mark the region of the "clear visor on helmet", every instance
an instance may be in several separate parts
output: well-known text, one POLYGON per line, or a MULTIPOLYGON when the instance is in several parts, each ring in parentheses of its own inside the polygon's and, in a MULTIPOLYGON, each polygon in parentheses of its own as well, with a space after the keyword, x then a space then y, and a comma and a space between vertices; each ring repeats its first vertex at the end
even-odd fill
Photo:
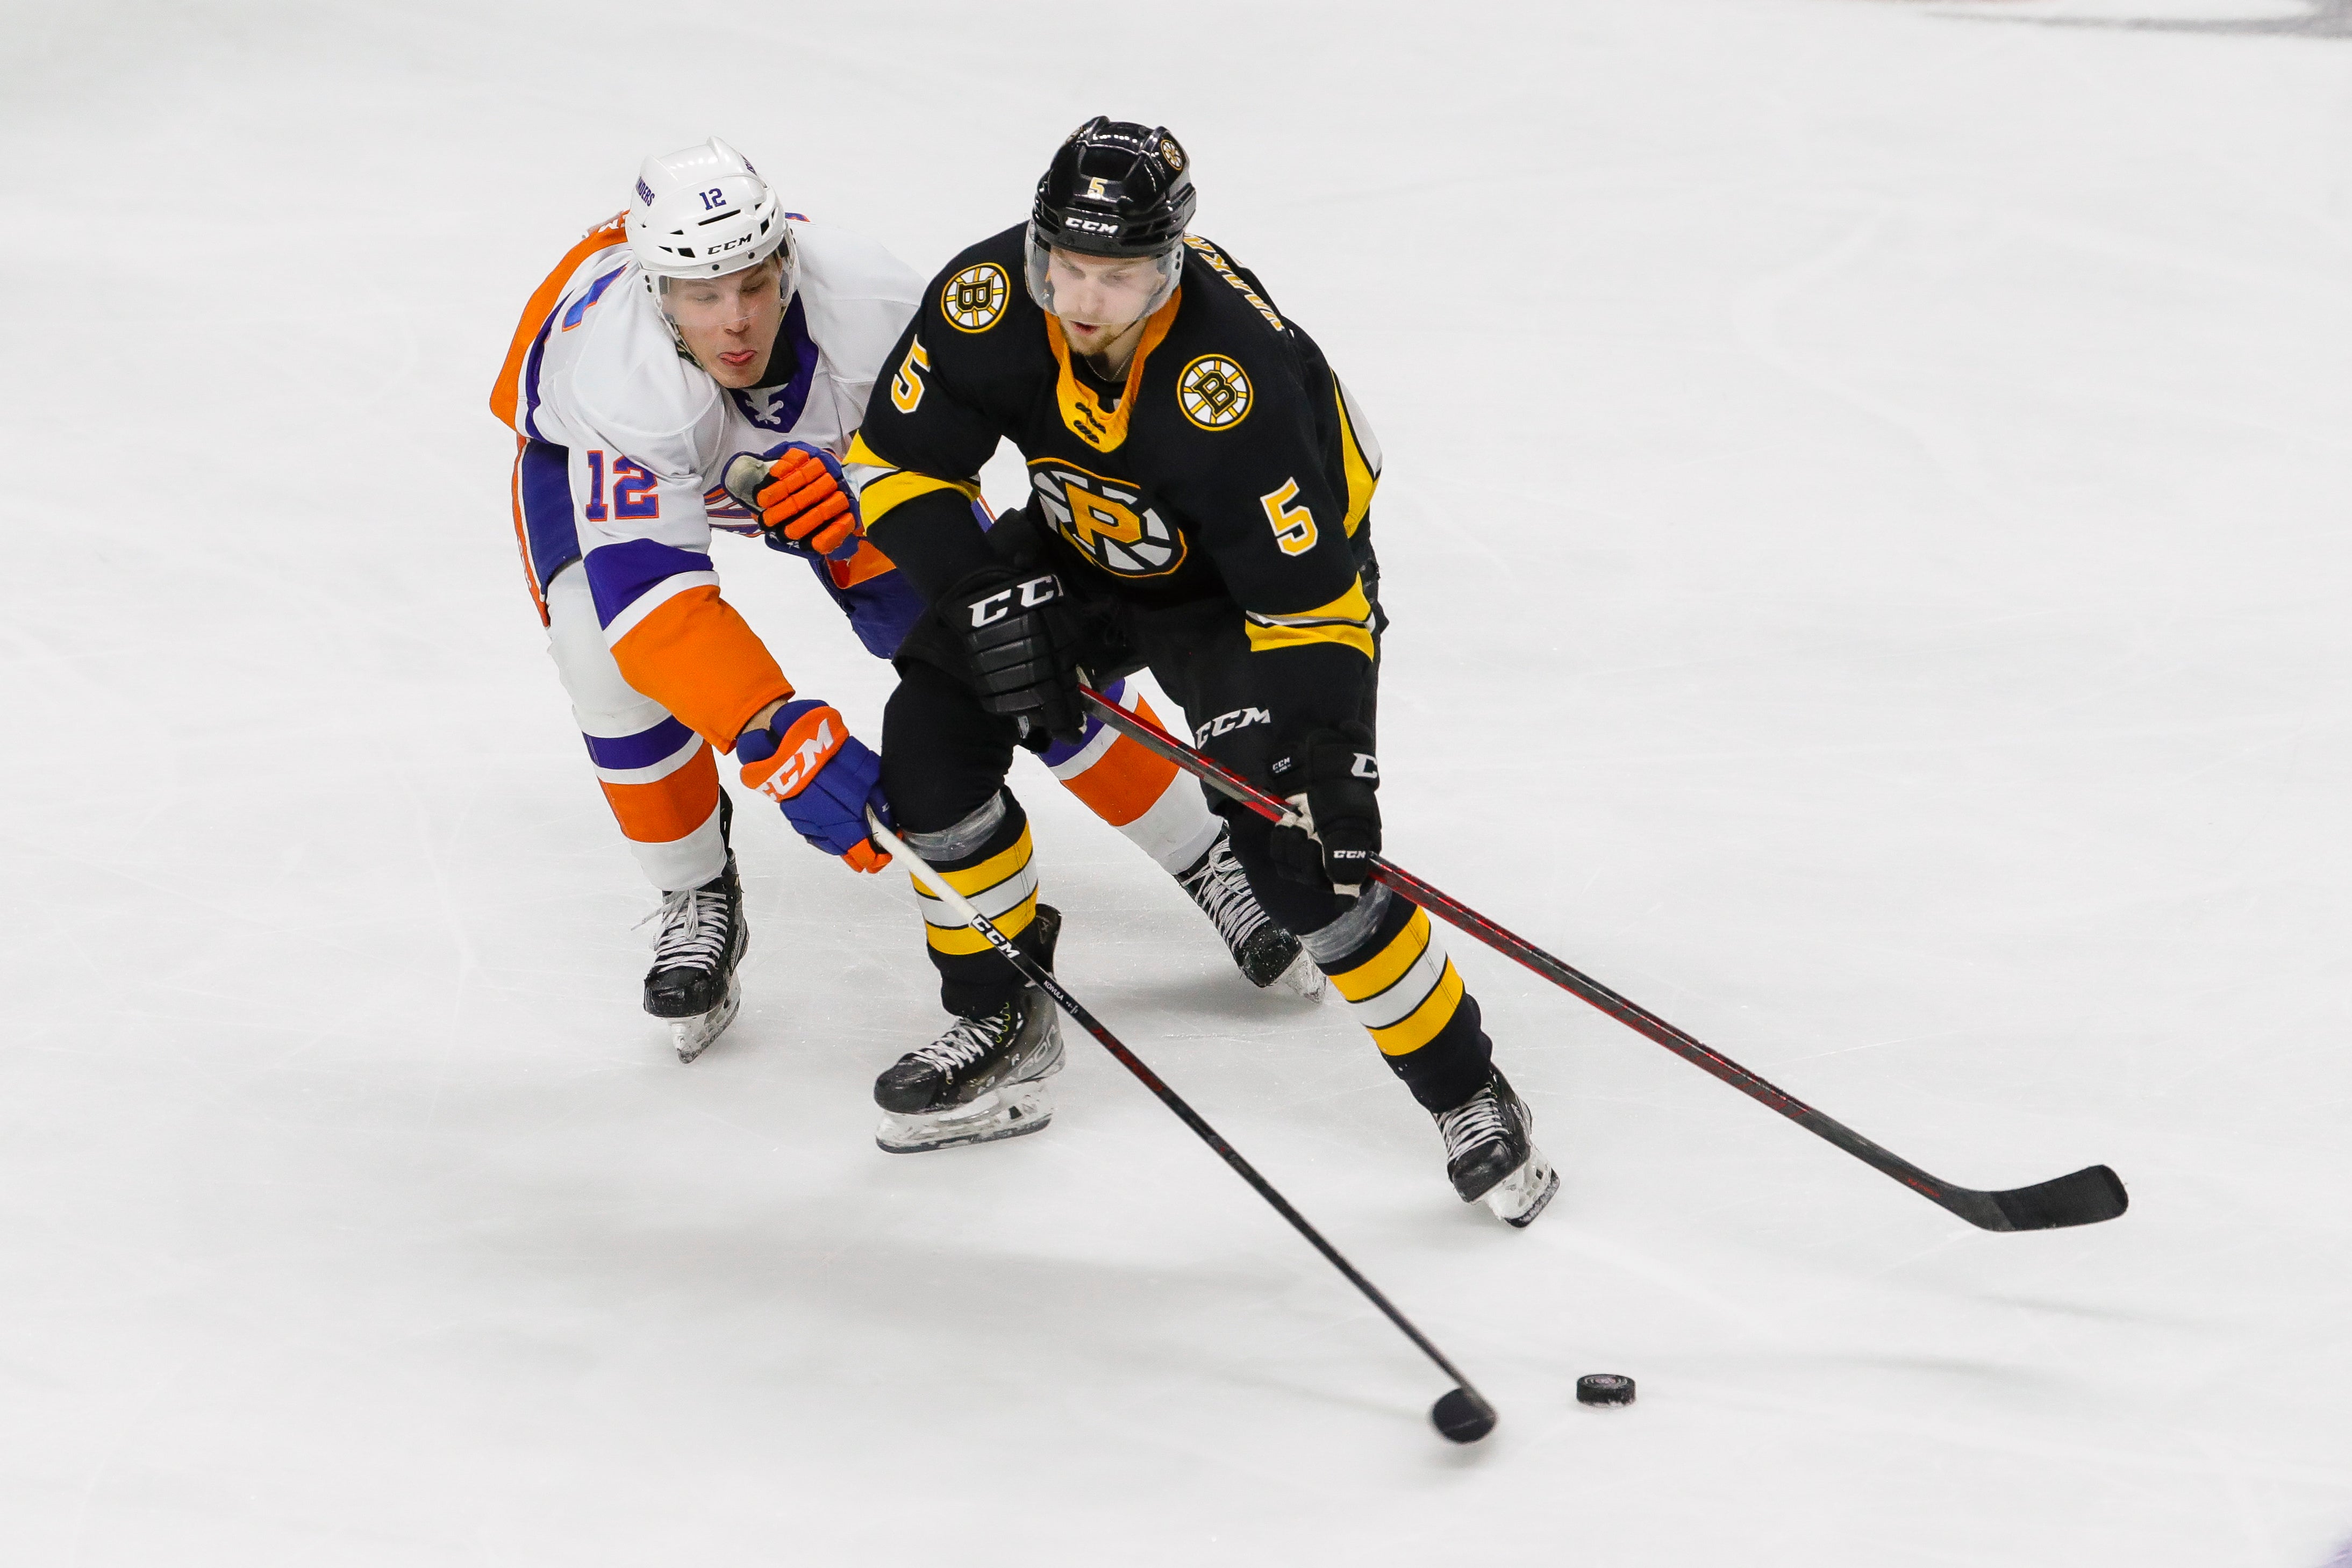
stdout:
POLYGON ((710 277, 646 277, 646 283, 668 325, 678 354, 718 374, 708 356, 739 352, 748 345, 755 354, 765 355, 798 281, 792 251, 782 248, 751 266, 710 277))
POLYGON ((647 280, 665 316, 676 324, 715 329, 782 302, 791 293, 790 256, 780 249, 749 267, 710 277, 649 277, 647 280))
POLYGON ((1097 256, 1049 246, 1033 222, 1026 231, 1024 279, 1031 298, 1046 312, 1067 320, 1105 327, 1125 327, 1159 310, 1174 293, 1181 272, 1181 243, 1155 256, 1127 257, 1097 256))

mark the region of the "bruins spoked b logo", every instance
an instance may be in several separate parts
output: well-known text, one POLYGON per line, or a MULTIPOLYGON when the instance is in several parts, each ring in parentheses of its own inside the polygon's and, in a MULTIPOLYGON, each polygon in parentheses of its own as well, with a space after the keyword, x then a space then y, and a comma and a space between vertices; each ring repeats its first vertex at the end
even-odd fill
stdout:
POLYGON ((1223 430, 1238 424, 1248 413, 1253 399, 1252 388, 1242 368, 1230 358, 1214 354, 1198 357, 1185 366, 1179 382, 1178 394, 1181 409, 1191 422, 1205 430, 1223 430))
POLYGON ((1032 466, 1031 476, 1045 510, 1058 531, 1099 568, 1125 578, 1164 575, 1180 566, 1187 554, 1185 541, 1141 497, 1136 486, 1097 476, 1069 463, 1042 459, 1032 466))
POLYGON ((991 262, 965 268, 953 276, 944 287, 940 304, 943 314, 953 326, 965 332, 976 333, 987 330, 1000 319, 1009 295, 1009 281, 1003 269, 991 262))

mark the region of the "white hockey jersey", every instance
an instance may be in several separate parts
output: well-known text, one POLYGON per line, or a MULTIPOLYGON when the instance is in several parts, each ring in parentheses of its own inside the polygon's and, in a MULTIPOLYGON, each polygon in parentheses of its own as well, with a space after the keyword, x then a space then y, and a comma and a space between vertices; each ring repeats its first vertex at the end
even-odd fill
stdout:
MULTIPOLYGON (((793 690, 765 646, 721 597, 709 552, 713 527, 757 536, 757 520, 724 492, 723 473, 738 455, 773 455, 788 442, 814 445, 838 458, 846 452, 883 361, 914 310, 921 281, 880 246, 842 231, 792 219, 800 272, 765 388, 726 390, 679 351, 615 218, 575 245, 526 307, 490 403, 519 437, 513 494, 517 536, 543 620, 545 586, 570 563, 582 560, 607 642, 626 681, 724 750, 753 713, 793 690)), ((887 559, 866 543, 845 563, 807 558, 870 649, 887 655, 922 605, 887 559)))

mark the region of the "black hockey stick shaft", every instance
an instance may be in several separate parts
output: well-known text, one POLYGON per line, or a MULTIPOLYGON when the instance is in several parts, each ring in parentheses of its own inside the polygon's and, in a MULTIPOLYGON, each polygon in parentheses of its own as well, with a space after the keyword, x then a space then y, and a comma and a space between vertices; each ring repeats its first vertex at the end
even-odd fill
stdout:
MULTIPOLYGON (((1980 1228, 2000 1231, 2053 1228, 2101 1222, 2123 1214, 2129 1199, 2118 1177, 2106 1165, 2095 1166, 2032 1186, 1993 1191, 1970 1188, 1942 1180, 1780 1089, 1672 1024, 1387 860, 1374 856, 1372 878, 1832 1144, 1980 1228)), ((1101 720, 1267 820, 1283 823, 1294 815, 1284 802, 1236 777, 1194 747, 1103 696, 1089 685, 1080 689, 1101 720)))
POLYGON ((1490 1425, 1496 1411, 1454 1364, 1220 1134, 1063 986, 1054 973, 1033 960, 877 818, 869 808, 866 821, 875 841, 893 855, 905 857, 913 874, 1032 983, 1037 985, 1230 1166, 1438 1367, 1448 1375, 1490 1425))

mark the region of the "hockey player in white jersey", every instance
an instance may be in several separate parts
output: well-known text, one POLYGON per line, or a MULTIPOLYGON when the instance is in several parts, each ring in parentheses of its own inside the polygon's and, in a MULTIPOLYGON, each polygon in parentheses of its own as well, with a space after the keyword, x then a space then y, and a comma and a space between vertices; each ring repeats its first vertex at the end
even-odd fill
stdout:
MULTIPOLYGON (((696 1058, 736 1015, 747 929, 713 747, 734 753, 746 785, 776 800, 797 831, 861 872, 885 864, 862 829, 865 805, 881 802, 875 759, 834 708, 797 692, 761 639, 722 597, 709 552, 713 528, 755 537, 803 559, 869 652, 892 656, 927 605, 865 536, 840 467, 881 364, 918 304, 919 279, 879 246, 784 212, 772 186, 737 152, 718 140, 646 161, 630 207, 576 243, 526 306, 490 402, 517 435, 513 514, 528 581, 598 780, 642 871, 663 896, 645 1009, 669 1021, 681 1060, 696 1058)), ((1104 728, 1045 758, 1067 788, 1171 872, 1213 921, 1245 977, 1315 995, 1321 982, 1294 938, 1265 916, 1199 792, 1168 763, 1104 728)))

